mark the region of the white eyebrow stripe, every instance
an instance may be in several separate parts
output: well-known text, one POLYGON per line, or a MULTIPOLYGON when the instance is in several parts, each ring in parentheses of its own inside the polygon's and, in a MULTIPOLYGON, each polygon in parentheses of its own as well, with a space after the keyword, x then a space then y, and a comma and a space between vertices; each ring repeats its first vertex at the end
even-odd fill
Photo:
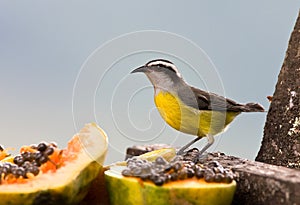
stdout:
POLYGON ((159 64, 166 66, 166 67, 170 67, 176 71, 177 71, 177 69, 174 64, 163 61, 156 61, 152 62, 146 65, 148 66, 152 66, 161 65, 159 64))
POLYGON ((160 60, 156 61, 155 61, 148 64, 145 66, 150 66, 163 65, 167 67, 171 67, 176 73, 180 78, 181 76, 181 75, 174 64, 163 61, 158 61, 160 60))

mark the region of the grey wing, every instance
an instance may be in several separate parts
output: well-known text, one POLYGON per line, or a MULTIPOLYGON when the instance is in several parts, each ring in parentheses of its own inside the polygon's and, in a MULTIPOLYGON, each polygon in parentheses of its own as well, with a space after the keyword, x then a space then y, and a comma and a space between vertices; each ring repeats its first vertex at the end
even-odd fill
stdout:
POLYGON ((212 110, 227 111, 240 112, 242 111, 241 106, 242 108, 242 105, 237 103, 234 101, 216 94, 207 92, 190 86, 190 90, 179 90, 178 95, 179 93, 179 98, 187 105, 200 110, 212 110))

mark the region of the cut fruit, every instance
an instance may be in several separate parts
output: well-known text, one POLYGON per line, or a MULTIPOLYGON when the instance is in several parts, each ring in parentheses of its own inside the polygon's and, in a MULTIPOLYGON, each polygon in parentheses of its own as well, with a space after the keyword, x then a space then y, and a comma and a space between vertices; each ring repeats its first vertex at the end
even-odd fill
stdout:
MULTIPOLYGON (((149 152, 147 152, 141 155, 137 156, 130 157, 133 159, 133 158, 150 161, 151 162, 155 160, 158 156, 164 157, 165 160, 170 161, 176 156, 176 152, 175 148, 165 148, 157 150, 156 150, 149 152)), ((125 166, 127 165, 127 161, 118 161, 120 162, 116 162, 105 167, 108 169, 111 167, 116 166, 125 166)))
POLYGON ((161 149, 168 148, 173 148, 169 145, 165 144, 153 144, 151 145, 136 145, 127 148, 126 153, 125 160, 126 160, 135 156, 139 156, 148 152, 149 152, 161 149))
MULTIPOLYGON (((21 204, 25 205, 34 204, 77 204, 84 198, 89 189, 90 184, 98 175, 104 161, 107 152, 108 144, 107 137, 104 131, 94 123, 89 123, 83 129, 70 140, 66 149, 61 150, 58 152, 55 151, 49 155, 50 160, 42 165, 40 166, 41 172, 36 176, 21 179, 23 181, 16 181, 13 183, 4 183, 7 179, 2 176, 2 184, 0 184, 0 204, 21 204)), ((23 147, 23 153, 31 151, 23 147)))
POLYGON ((175 155, 175 149, 169 148, 166 149, 156 150, 127 160, 125 163, 117 163, 108 170, 104 172, 105 178, 105 183, 111 205, 116 205, 120 204, 125 205, 137 204, 142 205, 169 205, 173 204, 184 205, 230 205, 233 199, 236 187, 236 183, 233 179, 235 174, 228 168, 224 168, 221 164, 216 161, 209 161, 199 162, 199 149, 192 149, 188 151, 183 155, 175 155))
POLYGON ((106 185, 109 195, 111 205, 117 205, 121 203, 123 205, 137 204, 142 205, 153 205, 151 204, 160 205, 178 204, 182 205, 184 204, 203 205, 229 205, 231 204, 236 187, 236 182, 232 181, 231 183, 210 183, 206 182, 202 179, 198 179, 195 177, 187 179, 169 182, 161 186, 157 186, 151 182, 142 180, 135 177, 126 177, 122 176, 121 172, 124 167, 113 167, 112 169, 105 172, 105 177, 106 185))
POLYGON ((165 160, 170 161, 176 156, 176 149, 174 148, 164 148, 160 149, 145 153, 141 155, 137 156, 135 156, 139 159, 143 159, 152 162, 156 160, 158 156, 159 157, 163 157, 165 160))

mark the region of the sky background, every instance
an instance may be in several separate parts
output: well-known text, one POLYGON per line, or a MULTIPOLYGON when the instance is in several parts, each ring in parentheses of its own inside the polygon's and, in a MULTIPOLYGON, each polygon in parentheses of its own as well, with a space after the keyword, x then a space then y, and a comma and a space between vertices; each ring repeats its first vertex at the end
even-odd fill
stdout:
MULTIPOLYGON (((63 148, 69 139, 86 123, 95 121, 105 130, 109 137, 110 145, 106 163, 124 159, 126 147, 139 144, 165 143, 180 146, 191 140, 191 136, 180 133, 165 125, 154 106, 152 87, 144 75, 129 75, 130 71, 152 59, 162 57, 172 60, 178 67, 187 82, 197 87, 219 93, 242 103, 249 102, 258 102, 268 109, 269 105, 266 96, 273 94, 278 75, 284 58, 288 43, 300 6, 300 2, 295 0, 283 1, 279 0, 251 1, 168 1, 112 1, 108 2, 100 1, 3 1, 0 4, 0 103, 1 144, 7 147, 19 147, 25 144, 37 143, 41 141, 55 141, 63 148)), ((216 144, 208 151, 221 151, 227 154, 250 159, 254 159, 259 149, 263 134, 266 113, 241 114, 226 132, 216 137, 216 144)), ((205 140, 194 145, 202 147, 205 140)))

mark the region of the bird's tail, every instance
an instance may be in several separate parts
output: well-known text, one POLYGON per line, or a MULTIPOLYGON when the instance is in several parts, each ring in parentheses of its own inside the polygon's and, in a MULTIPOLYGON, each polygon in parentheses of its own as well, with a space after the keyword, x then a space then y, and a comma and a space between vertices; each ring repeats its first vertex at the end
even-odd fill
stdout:
POLYGON ((256 103, 248 103, 246 104, 241 106, 240 108, 242 111, 243 112, 263 112, 265 111, 263 107, 260 104, 256 103))

